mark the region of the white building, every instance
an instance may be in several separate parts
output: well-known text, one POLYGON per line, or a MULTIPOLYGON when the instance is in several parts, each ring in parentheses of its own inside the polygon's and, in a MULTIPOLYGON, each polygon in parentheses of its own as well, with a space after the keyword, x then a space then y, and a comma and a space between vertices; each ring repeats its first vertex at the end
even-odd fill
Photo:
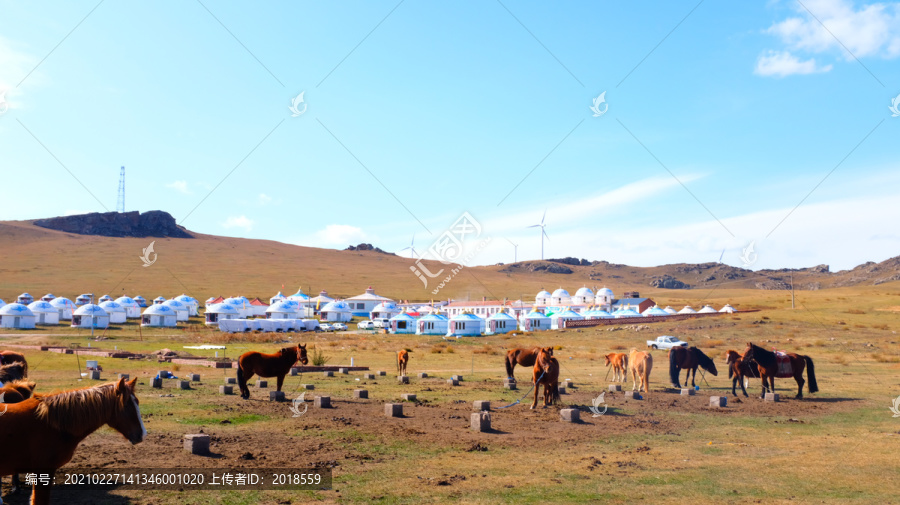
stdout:
POLYGON ((176 297, 173 299, 184 304, 188 307, 189 316, 197 316, 199 312, 199 301, 194 298, 184 294, 176 297))
POLYGON ((11 303, 0 307, 0 327, 4 328, 27 329, 31 329, 35 328, 35 314, 25 305, 18 303, 11 303))
POLYGON ((189 307, 185 304, 177 300, 165 300, 161 305, 168 306, 176 313, 176 321, 188 321, 189 319, 190 311, 189 307))
POLYGON ((664 311, 671 315, 672 314, 676 314, 678 313, 675 309, 670 306, 668 306, 664 309, 663 309, 664 311))
POLYGON ((417 323, 416 333, 422 335, 446 335, 449 327, 449 321, 447 317, 439 313, 433 313, 420 318, 417 323))
POLYGON ((162 296, 159 296, 153 300, 153 304, 161 304, 165 302, 166 300, 166 298, 162 296))
POLYGON ((83 305, 88 304, 93 302, 93 294, 89 293, 85 293, 76 297, 75 304, 78 308, 83 305))
POLYGON ((42 302, 43 301, 49 302, 56 298, 52 293, 48 293, 41 297, 42 302))
POLYGON ((375 306, 370 313, 370 319, 389 319, 401 313, 401 309, 393 302, 385 301, 375 306))
POLYGON ((103 302, 110 301, 112 301, 113 300, 111 296, 107 294, 100 297, 98 301, 98 305, 103 302))
POLYGON ((721 313, 732 313, 736 312, 736 309, 732 306, 729 304, 724 305, 719 311, 721 313))
POLYGON ((555 313, 550 316, 551 324, 551 329, 561 329, 565 328, 565 322, 572 320, 583 320, 584 318, 582 315, 577 313, 572 310, 567 310, 555 313))
POLYGON ((353 316, 368 317, 376 306, 384 302, 394 302, 394 300, 376 294, 370 285, 363 294, 348 298, 346 302, 353 316))
POLYGON ((571 297, 572 304, 577 305, 593 305, 595 302, 595 296, 591 289, 584 286, 576 291, 575 295, 571 297))
POLYGON ((275 303, 286 299, 285 295, 280 291, 277 294, 269 299, 269 305, 271 306, 275 304, 275 303))
POLYGON ((600 309, 591 309, 593 310, 588 310, 581 313, 584 318, 588 320, 601 319, 606 319, 614 317, 610 313, 604 310, 600 309))
POLYGON ((320 315, 320 320, 330 322, 348 322, 352 319, 353 314, 348 303, 340 300, 336 300, 327 304, 321 308, 320 315))
POLYGON ((335 299, 330 297, 324 289, 319 294, 319 295, 310 299, 310 306, 317 310, 317 311, 322 309, 320 308, 331 302, 335 301, 335 299))
POLYGON ((699 313, 719 313, 710 305, 705 305, 702 309, 697 312, 699 313))
POLYGON ((58 309, 48 302, 41 300, 35 301, 28 305, 28 307, 35 316, 36 319, 35 324, 55 325, 59 324, 59 313, 58 309))
POLYGON ((552 294, 550 300, 550 305, 555 306, 571 305, 573 303, 571 297, 566 289, 558 288, 552 294))
POLYGON ((173 308, 164 304, 154 304, 145 309, 141 317, 141 326, 150 327, 175 327, 177 323, 177 313, 173 308))
POLYGON ((473 314, 461 314, 450 318, 447 336, 481 336, 485 330, 485 320, 473 314))
POLYGON ((34 300, 33 296, 26 292, 21 294, 17 297, 16 303, 18 303, 26 306, 33 302, 34 300))
POLYGON ((56 308, 59 314, 59 320, 72 320, 73 314, 77 307, 72 301, 64 297, 56 297, 49 303, 56 308))
POLYGON ((115 300, 115 302, 122 306, 125 310, 127 318, 141 318, 141 308, 137 302, 133 299, 127 296, 122 296, 115 300))
POLYGON ((416 323, 416 318, 405 313, 400 313, 390 318, 389 322, 390 326, 390 332, 393 334, 413 334, 417 332, 416 323))
POLYGON ((139 295, 140 296, 136 296, 132 299, 138 304, 138 306, 142 308, 146 308, 148 304, 145 298, 139 295))
POLYGON ((542 289, 536 296, 535 301, 535 305, 546 306, 550 304, 551 294, 547 291, 542 289))
POLYGON ((597 291, 595 295, 595 299, 594 304, 603 307, 606 311, 610 310, 612 304, 614 299, 613 291, 605 287, 597 291))
POLYGON ((240 316, 238 309, 231 305, 224 303, 220 303, 205 307, 205 325, 210 326, 218 326, 219 320, 230 319, 238 319, 240 316))
POLYGON ((116 324, 125 323, 127 318, 127 311, 122 305, 112 300, 108 300, 100 303, 99 305, 109 316, 109 323, 116 324))
POLYGON ((237 309, 241 318, 249 317, 253 315, 253 309, 248 299, 242 296, 235 297, 226 298, 223 303, 231 305, 237 309))
POLYGON ((73 314, 71 325, 72 327, 89 328, 107 328, 109 324, 109 314, 102 308, 95 304, 85 304, 78 308, 73 314))
POLYGON ((646 317, 659 316, 667 316, 671 314, 662 309, 657 306, 653 306, 642 313, 642 315, 646 317))
POLYGON ((532 305, 523 303, 520 299, 514 302, 505 302, 489 300, 483 301, 451 301, 445 307, 446 313, 450 317, 466 313, 470 313, 485 319, 495 314, 505 311, 518 318, 527 313, 531 310, 532 305))
POLYGON ((697 312, 690 306, 685 306, 684 308, 679 311, 678 310, 678 314, 693 314, 697 312))
POLYGON ((516 319, 512 316, 505 312, 500 312, 489 317, 486 322, 487 334, 499 334, 508 333, 516 330, 518 325, 516 319))
POLYGON ((299 311, 298 313, 299 305, 295 303, 289 303, 283 299, 281 301, 277 301, 269 306, 266 311, 266 315, 267 319, 295 319, 299 318, 299 311))

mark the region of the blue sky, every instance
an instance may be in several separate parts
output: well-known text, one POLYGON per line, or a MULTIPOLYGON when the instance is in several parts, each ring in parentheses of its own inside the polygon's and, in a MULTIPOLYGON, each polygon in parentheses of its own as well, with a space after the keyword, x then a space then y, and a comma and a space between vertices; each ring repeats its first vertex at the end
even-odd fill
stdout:
POLYGON ((900 90, 900 4, 822 0, 751 2, 476 2, 199 2, 0 2, 0 86, 6 105, 0 119, 3 184, 0 219, 25 219, 115 209, 119 166, 127 167, 127 210, 166 210, 191 231, 335 248, 366 241, 393 252, 407 246, 415 233, 416 248, 423 252, 463 211, 475 217, 492 241, 472 259, 472 265, 512 261, 516 242, 519 260, 540 258, 539 230, 526 228, 547 215, 546 257, 575 256, 635 265, 715 261, 741 266, 744 247, 754 242, 754 269, 830 264, 834 270, 900 255, 898 135, 900 120, 888 110, 900 90), (594 118, 591 101, 605 91, 607 113, 594 118), (301 91, 307 110, 297 118, 287 108, 301 91))

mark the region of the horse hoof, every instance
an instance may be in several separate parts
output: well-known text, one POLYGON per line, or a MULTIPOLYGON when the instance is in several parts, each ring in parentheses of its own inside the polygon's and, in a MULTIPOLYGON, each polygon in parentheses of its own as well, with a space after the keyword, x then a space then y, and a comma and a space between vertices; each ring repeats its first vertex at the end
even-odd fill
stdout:
POLYGON ((536 407, 532 406, 531 405, 530 410, 532 410, 536 407))

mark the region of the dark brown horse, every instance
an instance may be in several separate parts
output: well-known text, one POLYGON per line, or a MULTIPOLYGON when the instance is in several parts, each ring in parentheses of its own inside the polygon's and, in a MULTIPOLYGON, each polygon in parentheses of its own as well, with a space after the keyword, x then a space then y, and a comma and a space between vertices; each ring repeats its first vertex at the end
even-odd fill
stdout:
POLYGON ((28 371, 28 365, 25 356, 21 353, 13 351, 0 351, 0 365, 4 365, 11 364, 18 362, 22 363, 24 367, 24 377, 27 377, 28 371))
MULTIPOLYGON (((108 425, 123 435, 133 444, 140 443, 146 435, 140 412, 138 399, 134 393, 135 378, 130 383, 121 378, 119 381, 88 388, 29 398, 21 403, 8 405, 5 413, 0 418, 0 432, 3 436, 3 453, 14 457, 5 456, 0 459, 0 476, 22 473, 48 474, 52 478, 55 471, 71 460, 77 447, 84 439, 103 425, 108 425)), ((33 486, 31 504, 46 505, 50 503, 50 486, 33 486)))
POLYGON ((715 376, 717 375, 717 370, 712 359, 696 347, 674 347, 669 350, 669 370, 672 387, 679 389, 681 388, 680 380, 680 370, 686 370, 685 383, 685 388, 687 385, 687 380, 690 375, 691 379, 691 386, 696 388, 695 379, 698 367, 701 367, 715 376))
POLYGON ((291 368, 298 360, 305 366, 308 362, 305 344, 281 349, 273 354, 267 354, 254 351, 247 352, 241 355, 238 361, 237 377, 242 399, 249 399, 250 395, 247 382, 254 374, 264 378, 277 377, 277 391, 281 391, 284 379, 291 368))
POLYGON ((534 409, 537 405, 540 388, 542 384, 544 388, 543 397, 543 408, 561 401, 559 393, 559 373, 560 367, 558 361, 552 355, 552 347, 538 349, 533 370, 534 397, 533 403, 530 408, 534 409))
MULTIPOLYGON (((514 369, 516 365, 529 366, 534 366, 538 354, 541 350, 540 346, 532 348, 517 348, 508 351, 505 362, 506 370, 509 378, 514 378, 514 369)), ((551 357, 553 355, 551 346, 549 349, 551 357)))
POLYGON ((26 366, 20 362, 0 366, 0 383, 4 384, 7 382, 16 381, 25 378, 25 374, 26 366))
MULTIPOLYGON (((0 387, 0 405, 5 404, 12 404, 19 403, 31 397, 36 384, 33 382, 18 380, 6 383, 3 387, 0 387)), ((18 475, 14 474, 12 477, 12 486, 11 491, 13 494, 18 493, 20 486, 18 475)), ((0 415, 5 414, 7 406, 3 405, 0 409, 0 415)))
POLYGON ((745 397, 749 396, 746 390, 746 386, 749 381, 749 377, 758 377, 758 374, 752 370, 748 363, 743 360, 743 356, 736 351, 732 350, 725 351, 726 364, 728 365, 729 373, 729 378, 732 379, 732 394, 736 397, 736 385, 740 384, 743 393, 745 397))
MULTIPOLYGON (((748 342, 748 347, 743 356, 743 361, 750 365, 752 370, 757 371, 762 380, 762 389, 761 398, 765 397, 766 392, 775 392, 774 380, 779 374, 779 368, 775 352, 767 350, 748 342)), ((795 398, 802 399, 802 388, 805 382, 802 376, 805 368, 807 371, 809 393, 814 393, 818 391, 817 381, 815 377, 813 361, 810 357, 793 353, 785 353, 788 357, 790 362, 792 375, 798 385, 798 392, 795 398)))

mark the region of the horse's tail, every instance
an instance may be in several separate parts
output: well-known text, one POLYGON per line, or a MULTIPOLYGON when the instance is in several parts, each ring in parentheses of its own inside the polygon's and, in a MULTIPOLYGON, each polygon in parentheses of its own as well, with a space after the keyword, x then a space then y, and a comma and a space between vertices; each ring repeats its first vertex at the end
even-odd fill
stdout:
POLYGON ((674 348, 669 351, 669 373, 672 386, 673 385, 679 384, 679 371, 677 363, 676 352, 677 352, 674 348))
POLYGON ((509 351, 507 354, 505 363, 507 375, 509 377, 513 377, 513 367, 512 363, 514 359, 513 352, 515 351, 509 351))
POLYGON ((733 378, 734 374, 734 370, 735 364, 731 362, 729 362, 728 365, 728 378, 731 379, 733 378))
POLYGON ((814 393, 818 391, 817 382, 815 376, 813 360, 808 356, 803 356, 807 367, 808 383, 807 382, 809 393, 814 393))
POLYGON ((237 372, 237 378, 239 385, 244 385, 246 381, 245 380, 244 375, 240 361, 238 361, 237 372))

